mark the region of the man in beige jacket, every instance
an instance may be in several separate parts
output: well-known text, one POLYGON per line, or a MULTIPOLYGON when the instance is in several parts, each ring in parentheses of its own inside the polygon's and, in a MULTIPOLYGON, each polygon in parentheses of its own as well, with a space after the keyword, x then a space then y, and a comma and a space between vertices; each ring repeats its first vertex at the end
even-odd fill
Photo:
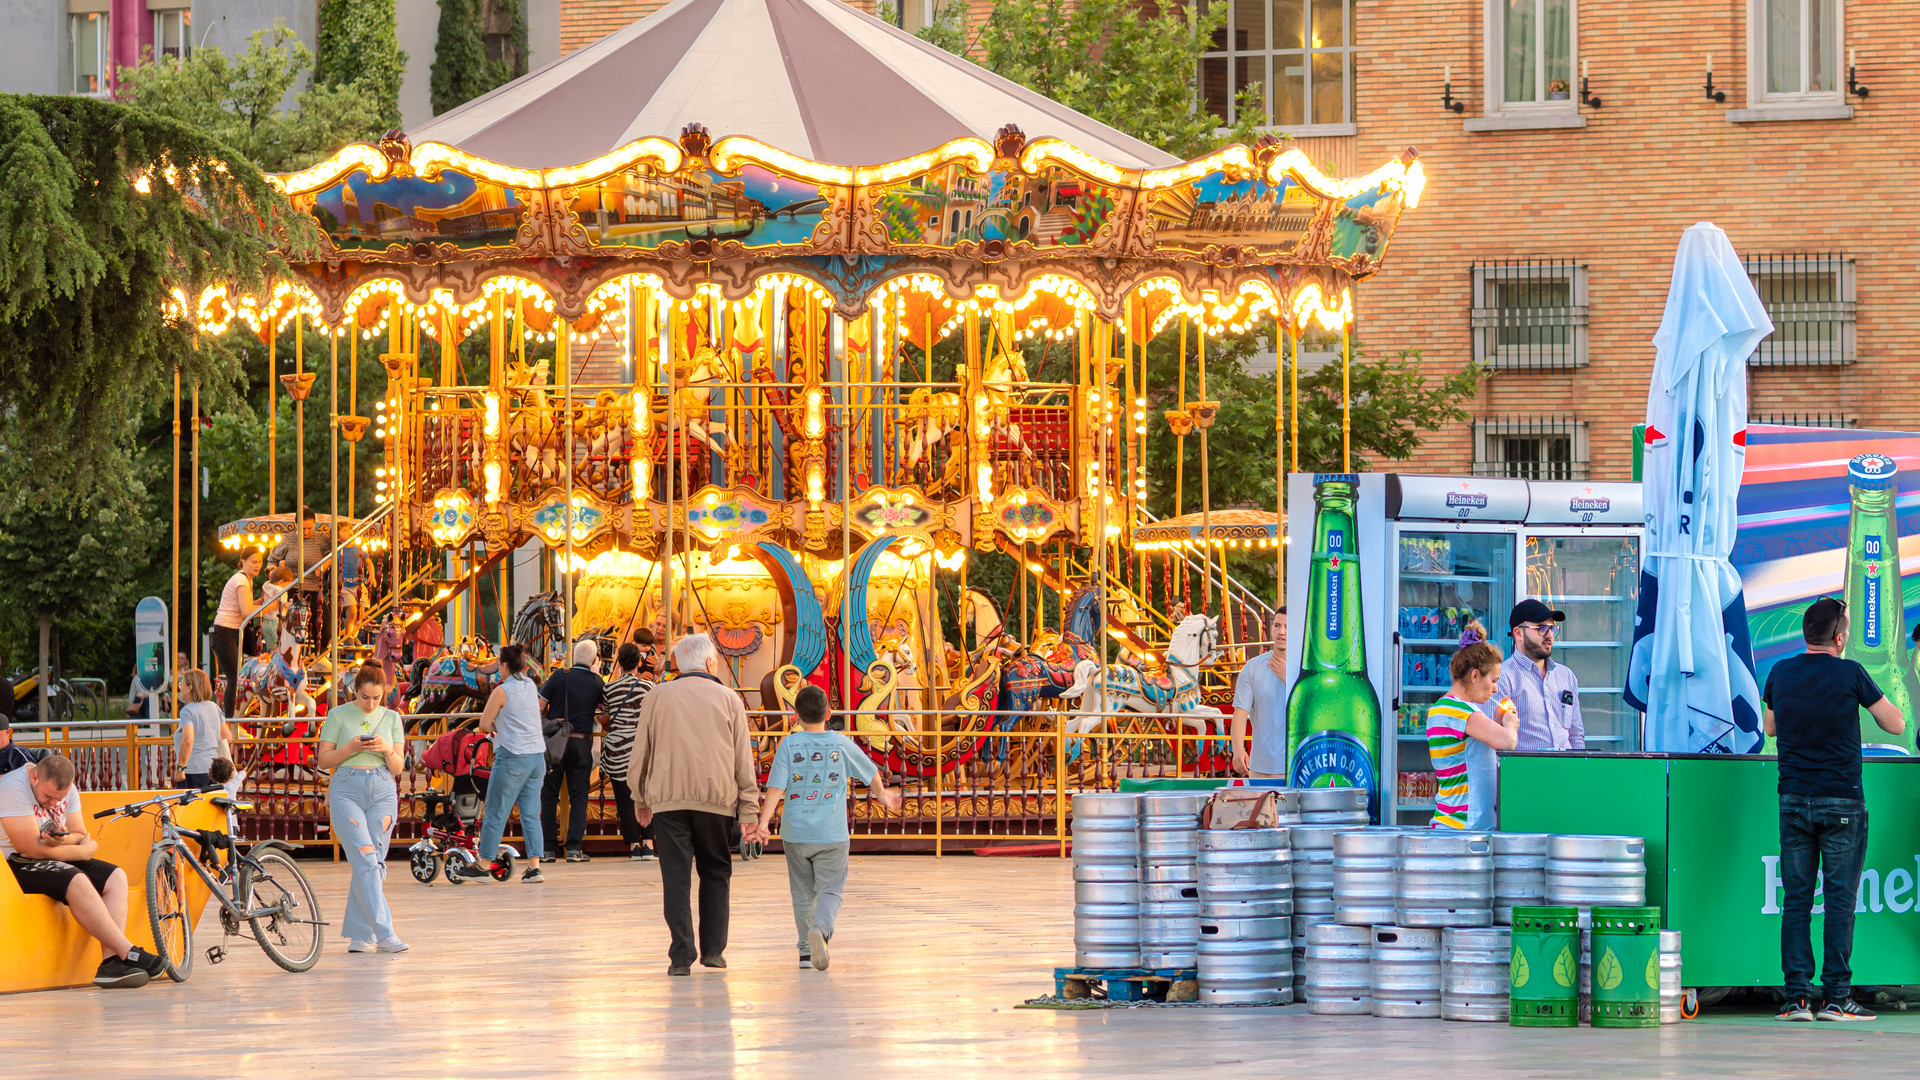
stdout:
POLYGON ((747 715, 738 693, 720 681, 721 661, 708 634, 683 637, 672 650, 679 674, 650 693, 640 711, 627 773, 639 822, 652 826, 661 868, 665 918, 670 934, 669 975, 686 976, 696 956, 694 924, 690 901, 693 869, 697 866, 700 877, 698 959, 707 968, 726 968, 731 862, 730 826, 737 819, 747 840, 756 839, 759 794, 747 715))

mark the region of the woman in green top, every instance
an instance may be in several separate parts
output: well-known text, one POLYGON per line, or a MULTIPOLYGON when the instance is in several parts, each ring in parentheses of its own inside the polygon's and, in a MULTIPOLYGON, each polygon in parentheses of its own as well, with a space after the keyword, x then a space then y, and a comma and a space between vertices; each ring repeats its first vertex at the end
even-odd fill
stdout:
POLYGON ((315 762, 318 768, 334 770, 327 790, 330 825, 353 872, 341 928, 350 952, 404 952, 409 946, 395 935, 384 893, 385 864, 398 806, 395 777, 402 767, 404 743, 399 714, 381 705, 385 692, 383 667, 372 664, 361 667, 354 679, 354 701, 331 708, 326 716, 317 742, 315 762))

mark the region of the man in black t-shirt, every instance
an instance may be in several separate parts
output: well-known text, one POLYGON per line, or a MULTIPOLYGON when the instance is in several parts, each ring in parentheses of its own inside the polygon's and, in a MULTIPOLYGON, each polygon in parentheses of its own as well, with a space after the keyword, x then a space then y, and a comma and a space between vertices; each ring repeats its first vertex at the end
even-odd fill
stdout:
POLYGON ((1876 1015, 1852 1001, 1850 958, 1857 891, 1865 853, 1868 823, 1862 786, 1860 709, 1866 709, 1880 728, 1895 736, 1904 732, 1905 718, 1879 689, 1860 663, 1842 657, 1849 630, 1844 602, 1824 596, 1810 605, 1802 621, 1806 652, 1778 662, 1770 672, 1764 693, 1766 734, 1777 738, 1781 865, 1785 894, 1782 918, 1781 951, 1787 1000, 1776 1018, 1795 1022, 1815 1019, 1809 1002, 1814 971, 1810 923, 1817 874, 1823 875, 1825 904, 1822 1021, 1866 1021, 1876 1015))

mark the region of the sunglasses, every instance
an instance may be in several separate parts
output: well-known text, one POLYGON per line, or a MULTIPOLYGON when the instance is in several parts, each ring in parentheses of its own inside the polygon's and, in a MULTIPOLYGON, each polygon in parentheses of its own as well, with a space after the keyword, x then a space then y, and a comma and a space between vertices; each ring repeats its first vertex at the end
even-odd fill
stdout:
POLYGON ((1553 636, 1557 634, 1557 628, 1556 624, 1542 624, 1522 623, 1522 628, 1526 629, 1545 636, 1553 636))

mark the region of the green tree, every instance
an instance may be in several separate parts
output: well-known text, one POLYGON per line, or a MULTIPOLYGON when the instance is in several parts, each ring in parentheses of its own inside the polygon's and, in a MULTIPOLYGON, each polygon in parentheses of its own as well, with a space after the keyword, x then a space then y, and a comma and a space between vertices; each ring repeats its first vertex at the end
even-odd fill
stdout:
POLYGON ((437 116, 525 74, 528 47, 525 17, 520 0, 439 0, 440 10, 435 58, 431 75, 432 109, 437 116))
POLYGON ((191 321, 167 310, 176 292, 195 299, 213 282, 256 292, 286 266, 276 247, 296 258, 311 258, 318 245, 317 229, 243 155, 180 122, 124 105, 77 96, 0 96, 0 413, 32 436, 10 444, 43 494, 55 501, 85 498, 125 463, 131 422, 169 394, 176 369, 213 399, 231 398, 240 377, 235 351, 218 337, 200 340, 191 321))
MULTIPOLYGON (((918 36, 948 51, 974 59, 992 71, 1086 115, 1182 158, 1195 157, 1231 142, 1252 143, 1266 117, 1258 89, 1246 91, 1239 100, 1239 123, 1222 135, 1220 120, 1197 106, 1200 58, 1225 25, 1227 6, 1168 5, 1152 10, 1131 0, 996 0, 984 21, 969 24, 970 6, 962 0, 947 0, 936 7, 933 21, 918 36)), ((882 4, 881 18, 891 21, 892 5, 882 4)))
POLYGON ((373 101, 356 86, 312 85, 298 95, 291 111, 280 106, 300 75, 314 65, 314 56, 286 26, 254 32, 245 51, 230 57, 215 47, 197 49, 184 61, 151 62, 121 71, 123 101, 196 127, 213 139, 228 144, 265 171, 282 172, 306 167, 351 142, 377 140, 382 132, 382 119, 373 101))
POLYGON ((324 87, 344 88, 357 87, 370 101, 383 129, 397 129, 402 124, 399 106, 399 95, 407 58, 398 43, 395 0, 324 0, 320 13, 313 84, 324 87))
MULTIPOLYGON (((28 644, 27 655, 37 654, 42 687, 56 666, 62 632, 84 631, 80 649, 90 670, 96 659, 93 655, 101 626, 116 627, 131 654, 128 618, 140 592, 138 584, 155 552, 166 550, 153 542, 152 504, 124 445, 102 469, 102 479, 83 496, 39 483, 21 453, 0 453, 0 580, 6 581, 5 630, 14 640, 28 644)), ((10 451, 32 442, 32 428, 12 423, 3 438, 10 451)), ((131 668, 107 671, 109 679, 131 668)))

